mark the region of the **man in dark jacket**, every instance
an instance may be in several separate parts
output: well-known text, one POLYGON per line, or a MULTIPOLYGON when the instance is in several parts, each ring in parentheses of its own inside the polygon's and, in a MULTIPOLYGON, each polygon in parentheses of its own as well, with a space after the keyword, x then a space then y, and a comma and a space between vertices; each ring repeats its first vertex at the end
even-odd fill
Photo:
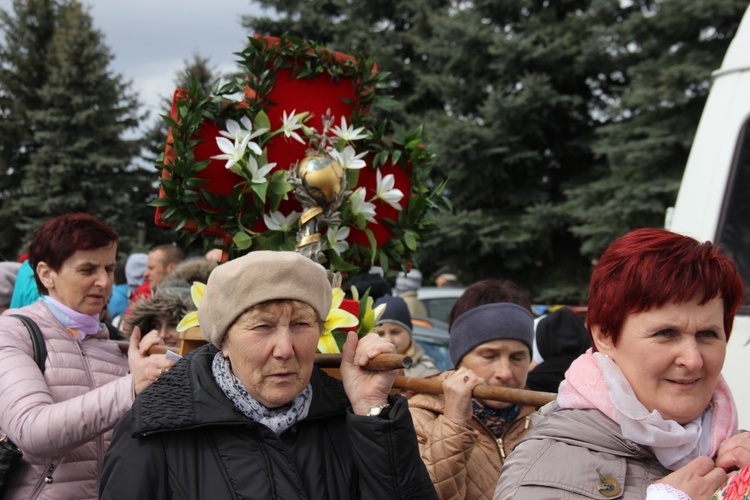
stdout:
POLYGON ((380 352, 393 352, 393 346, 373 334, 359 340, 352 333, 343 349, 342 383, 310 365, 321 328, 311 317, 325 318, 331 305, 331 291, 323 267, 292 252, 254 252, 218 267, 211 275, 198 311, 202 334, 211 343, 190 353, 137 398, 132 409, 117 424, 101 478, 100 498, 145 499, 391 499, 438 498, 419 454, 415 430, 404 398, 387 395, 394 377, 364 369, 367 359, 380 352))

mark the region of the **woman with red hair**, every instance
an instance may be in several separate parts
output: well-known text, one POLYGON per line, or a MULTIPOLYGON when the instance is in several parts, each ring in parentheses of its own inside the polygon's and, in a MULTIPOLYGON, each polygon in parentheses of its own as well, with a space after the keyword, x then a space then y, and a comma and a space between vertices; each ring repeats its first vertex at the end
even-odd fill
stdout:
POLYGON ((737 416, 732 396, 721 374, 728 340, 736 312, 744 299, 744 286, 732 259, 720 253, 716 246, 660 229, 639 229, 622 236, 606 249, 593 273, 589 289, 588 328, 593 348, 573 362, 561 384, 557 400, 541 409, 532 419, 532 429, 505 462, 494 499, 535 498, 707 499, 726 480, 728 472, 750 463, 750 433, 737 431, 737 416))
POLYGON ((163 355, 143 356, 150 346, 159 342, 158 337, 144 338, 139 347, 140 333, 136 330, 131 338, 128 357, 110 340, 107 328, 100 320, 100 314, 107 305, 114 282, 113 275, 119 243, 118 234, 93 215, 79 213, 59 216, 37 227, 29 250, 29 259, 41 298, 26 307, 10 310, 0 318, 0 434, 14 443, 23 453, 20 464, 6 480, 7 489, 0 494, 5 499, 55 498, 98 499, 98 487, 103 458, 115 423, 131 406, 136 396, 173 364, 163 355), (23 322, 10 314, 26 316, 38 325, 46 353, 37 357, 37 348, 23 322))

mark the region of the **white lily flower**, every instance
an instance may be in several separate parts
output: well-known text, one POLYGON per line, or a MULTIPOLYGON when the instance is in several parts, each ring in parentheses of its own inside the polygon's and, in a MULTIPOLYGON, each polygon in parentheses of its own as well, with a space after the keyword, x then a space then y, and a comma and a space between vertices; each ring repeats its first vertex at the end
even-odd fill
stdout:
POLYGON ((349 236, 350 232, 350 227, 329 227, 327 231, 326 236, 330 248, 340 255, 350 247, 346 240, 349 236))
POLYGON ((266 214, 263 215, 264 222, 268 229, 279 231, 288 232, 294 227, 300 216, 300 212, 293 211, 288 216, 284 216, 280 211, 276 211, 270 215, 266 214))
POLYGON ((374 204, 365 200, 366 193, 364 188, 360 187, 350 195, 351 207, 352 213, 356 216, 362 214, 367 222, 376 223, 376 221, 374 217, 376 213, 376 208, 374 204))
POLYGON ((380 169, 377 169, 376 176, 377 183, 376 194, 373 198, 373 200, 378 199, 382 200, 400 212, 402 208, 398 202, 402 199, 404 195, 402 191, 398 189, 394 189, 395 182, 395 178, 393 174, 387 174, 384 178, 382 175, 380 169))
POLYGON ((346 146, 343 151, 340 152, 333 148, 328 150, 330 156, 338 162, 343 169, 360 169, 366 166, 366 162, 362 159, 367 153, 366 151, 357 155, 355 149, 351 146, 346 146))
POLYGON ((253 157, 251 155, 248 159, 248 165, 247 167, 252 177, 250 182, 257 184, 261 184, 267 182, 266 177, 275 165, 276 167, 276 163, 269 163, 259 168, 257 160, 253 157))
POLYGON ((221 130, 219 133, 223 136, 229 139, 241 141, 252 129, 252 123, 249 117, 244 117, 239 121, 249 130, 244 130, 236 120, 228 119, 226 123, 226 130, 221 130))
POLYGON ((221 135, 238 143, 245 143, 256 155, 260 156, 262 153, 260 146, 254 142, 250 142, 251 140, 268 131, 268 128, 261 128, 253 132, 252 129, 252 122, 249 117, 243 117, 240 121, 244 128, 240 126, 240 124, 234 120, 228 119, 226 123, 226 130, 220 131, 221 135))
POLYGON ((330 130, 333 134, 346 141, 353 141, 362 139, 367 138, 369 134, 367 132, 363 133, 365 127, 356 128, 355 130, 354 126, 349 127, 344 116, 341 116, 341 127, 334 126, 330 130))
POLYGON ((294 139, 302 144, 306 143, 296 131, 304 126, 301 121, 305 119, 309 113, 305 112, 295 116, 296 109, 291 112, 288 116, 285 110, 283 113, 283 124, 282 129, 285 137, 294 139))
POLYGON ((217 145, 223 154, 212 156, 211 159, 224 160, 228 160, 224 167, 228 170, 237 170, 232 168, 241 161, 245 153, 249 140, 247 137, 241 141, 236 140, 233 142, 224 137, 218 137, 216 140, 217 145))

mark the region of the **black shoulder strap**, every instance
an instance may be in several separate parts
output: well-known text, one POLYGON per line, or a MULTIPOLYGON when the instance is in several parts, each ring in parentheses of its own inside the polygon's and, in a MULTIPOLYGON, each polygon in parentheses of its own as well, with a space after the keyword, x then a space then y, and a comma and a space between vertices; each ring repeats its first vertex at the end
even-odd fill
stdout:
POLYGON ((37 324, 30 318, 26 316, 18 314, 11 314, 10 316, 18 318, 25 326, 31 336, 35 361, 43 374, 44 374, 47 355, 46 345, 41 332, 37 324))

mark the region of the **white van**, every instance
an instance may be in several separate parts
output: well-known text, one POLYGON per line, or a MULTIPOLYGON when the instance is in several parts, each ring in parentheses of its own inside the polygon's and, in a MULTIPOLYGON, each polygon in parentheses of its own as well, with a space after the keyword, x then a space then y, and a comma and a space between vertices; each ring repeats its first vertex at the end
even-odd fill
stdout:
MULTIPOLYGON (((750 7, 746 13, 718 71, 714 71, 712 86, 697 129, 674 208, 667 211, 666 224, 667 229, 694 237, 702 241, 710 240, 721 245, 736 260, 750 295, 750 7)), ((750 430, 750 327, 750 297, 736 318, 730 339, 723 373, 729 384, 738 406, 741 428, 750 430)))

